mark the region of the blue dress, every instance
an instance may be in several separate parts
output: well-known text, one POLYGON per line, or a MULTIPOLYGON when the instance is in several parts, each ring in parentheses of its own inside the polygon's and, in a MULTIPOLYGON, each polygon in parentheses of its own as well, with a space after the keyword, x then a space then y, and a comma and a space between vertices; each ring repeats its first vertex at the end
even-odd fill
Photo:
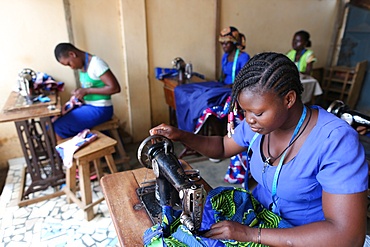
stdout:
MULTIPOLYGON (((233 84, 232 77, 232 73, 233 61, 231 61, 229 62, 227 58, 228 57, 228 53, 224 53, 224 54, 221 61, 222 70, 224 75, 224 79, 223 83, 228 85, 233 84)), ((235 76, 236 76, 243 66, 248 62, 250 58, 249 54, 248 54, 244 52, 240 52, 239 57, 238 56, 235 72, 235 76)))
MULTIPOLYGON (((311 106, 320 110, 319 113, 317 123, 305 141, 297 155, 290 161, 282 166, 278 181, 277 192, 278 199, 277 203, 280 215, 282 217, 290 223, 296 226, 318 221, 324 220, 324 214, 322 208, 322 190, 332 194, 351 194, 366 191, 368 187, 368 167, 363 146, 359 141, 358 133, 349 125, 344 121, 318 106, 311 106)), ((262 172, 264 164, 262 157, 260 145, 262 136, 260 135, 252 145, 253 153, 250 162, 250 170, 253 177, 258 183, 257 187, 252 191, 258 201, 268 208, 272 201, 272 183, 277 166, 268 166, 264 173, 262 172)), ((247 147, 255 132, 252 131, 247 123, 244 120, 235 130, 233 138, 238 145, 247 147)))

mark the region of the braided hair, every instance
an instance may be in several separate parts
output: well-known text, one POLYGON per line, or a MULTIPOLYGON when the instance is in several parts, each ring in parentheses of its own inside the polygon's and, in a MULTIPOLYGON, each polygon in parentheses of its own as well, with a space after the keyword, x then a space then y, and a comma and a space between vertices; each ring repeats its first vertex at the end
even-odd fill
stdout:
POLYGON ((257 93, 261 93, 269 91, 272 91, 281 97, 285 96, 289 91, 294 90, 296 93, 299 99, 301 99, 301 95, 303 91, 303 87, 300 81, 299 73, 296 66, 288 57, 283 54, 271 52, 267 52, 254 55, 240 71, 236 77, 233 85, 229 110, 229 113, 233 111, 239 94, 246 89, 255 91, 257 93))

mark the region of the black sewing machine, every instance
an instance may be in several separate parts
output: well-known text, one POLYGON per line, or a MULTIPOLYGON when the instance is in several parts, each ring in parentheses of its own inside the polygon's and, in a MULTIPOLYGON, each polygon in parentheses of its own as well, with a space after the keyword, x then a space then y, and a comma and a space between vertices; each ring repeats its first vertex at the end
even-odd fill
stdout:
POLYGON ((145 167, 153 170, 156 177, 156 181, 155 185, 151 185, 137 189, 137 193, 153 223, 155 224, 161 221, 161 213, 163 204, 171 206, 175 209, 182 210, 180 218, 181 223, 187 227, 191 231, 196 231, 200 227, 203 209, 206 197, 206 192, 202 185, 194 182, 200 179, 199 171, 195 170, 191 170, 185 171, 180 162, 174 153, 174 147, 172 141, 163 136, 156 135, 146 138, 139 147, 137 154, 139 162, 145 167))
MULTIPOLYGON (((334 100, 328 108, 327 111, 332 113, 338 117, 344 120, 355 129, 357 129, 357 127, 361 126, 365 127, 367 131, 370 129, 370 117, 364 114, 354 110, 351 110, 348 105, 345 105, 345 103, 339 100, 334 100)), ((359 135, 359 139, 363 146, 364 146, 365 150, 366 159, 370 161, 370 139, 368 136, 364 135, 359 135)), ((369 182, 369 187, 370 185, 370 180, 369 182)))
POLYGON ((348 105, 347 105, 342 101, 338 100, 334 100, 330 105, 327 110, 327 111, 332 113, 338 117, 344 120, 355 129, 360 126, 363 126, 367 128, 370 128, 370 117, 357 111, 353 110, 350 109, 348 105))

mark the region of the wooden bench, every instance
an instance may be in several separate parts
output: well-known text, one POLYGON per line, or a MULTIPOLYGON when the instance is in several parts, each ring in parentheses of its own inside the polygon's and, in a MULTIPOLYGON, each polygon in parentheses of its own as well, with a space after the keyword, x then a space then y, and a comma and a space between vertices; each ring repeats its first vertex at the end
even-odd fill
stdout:
POLYGON ((76 151, 73 156, 73 165, 69 168, 66 169, 66 186, 64 187, 64 191, 67 197, 67 203, 75 202, 84 212, 84 216, 87 221, 89 221, 95 217, 93 207, 103 201, 105 197, 102 197, 93 202, 90 176, 90 162, 93 162, 100 182, 100 178, 103 176, 100 159, 104 157, 111 173, 118 172, 112 155, 115 151, 115 146, 117 141, 105 135, 98 131, 92 130, 93 133, 97 134, 98 139, 76 151), (78 169, 80 194, 81 198, 78 198, 76 194, 77 190, 76 181, 76 169, 78 169))
POLYGON ((118 131, 119 125, 119 119, 115 116, 113 116, 112 119, 93 128, 91 129, 93 130, 102 131, 100 132, 106 131, 110 134, 112 138, 114 138, 117 142, 116 147, 115 145, 116 153, 117 153, 119 157, 118 156, 115 160, 116 165, 120 164, 125 163, 130 161, 130 157, 127 154, 124 148, 118 131))

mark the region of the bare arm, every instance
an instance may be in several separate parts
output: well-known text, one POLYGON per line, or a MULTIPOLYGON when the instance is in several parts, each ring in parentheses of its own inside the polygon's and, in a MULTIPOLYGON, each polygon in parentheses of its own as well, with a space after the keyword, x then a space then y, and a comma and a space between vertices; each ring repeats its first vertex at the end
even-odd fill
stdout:
POLYGON ((308 63, 306 67, 306 72, 305 70, 304 74, 311 75, 311 72, 313 68, 313 63, 315 62, 310 62, 312 63, 308 63))
POLYGON ((151 129, 150 132, 151 135, 162 135, 174 141, 178 141, 182 143, 192 149, 208 157, 215 158, 223 158, 230 157, 234 155, 243 151, 244 149, 235 143, 233 139, 226 136, 225 137, 219 136, 207 136, 197 135, 190 132, 187 132, 165 124, 162 124, 158 126, 151 129))
MULTIPOLYGON (((323 191, 323 209, 326 220, 296 227, 285 229, 261 229, 261 243, 270 246, 354 246, 363 246, 366 233, 366 191, 361 193, 351 194, 330 194, 323 191)), ((235 222, 227 221, 214 224, 209 232, 205 233, 205 237, 209 237, 219 239, 234 239, 240 241, 246 242, 250 241, 257 242, 258 233, 257 229, 248 227, 235 222)))
POLYGON ((100 79, 104 82, 105 86, 101 88, 79 88, 73 91, 72 94, 74 94, 77 98, 82 99, 85 95, 90 94, 112 95, 121 91, 121 89, 117 79, 110 69, 100 76, 100 79))

